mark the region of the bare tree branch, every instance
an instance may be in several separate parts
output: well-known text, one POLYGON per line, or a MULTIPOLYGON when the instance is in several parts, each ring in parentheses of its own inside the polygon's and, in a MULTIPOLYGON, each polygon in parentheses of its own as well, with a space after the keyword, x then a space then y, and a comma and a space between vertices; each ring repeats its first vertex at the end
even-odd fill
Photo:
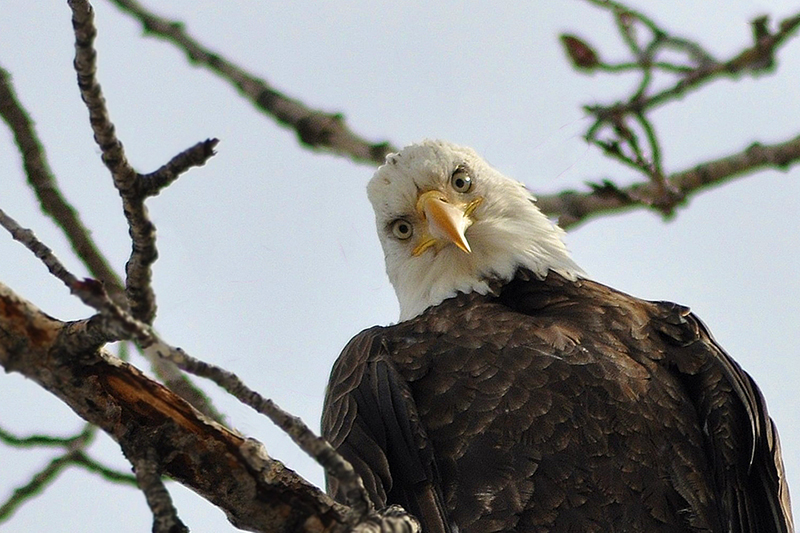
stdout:
MULTIPOLYGON (((625 102, 607 106, 586 106, 587 110, 598 118, 586 136, 608 155, 645 174, 653 181, 653 185, 638 184, 627 188, 605 185, 583 193, 568 190, 558 194, 540 197, 539 204, 548 214, 559 217, 561 226, 568 227, 576 224, 588 217, 626 207, 644 206, 654 208, 667 216, 696 188, 688 182, 676 187, 674 177, 685 173, 673 174, 673 179, 667 179, 656 131, 644 112, 682 95, 686 91, 722 77, 736 77, 745 72, 762 72, 774 67, 774 57, 778 50, 794 33, 800 25, 800 15, 789 17, 780 23, 776 32, 761 31, 755 44, 727 61, 718 61, 698 44, 683 38, 672 36, 649 17, 618 2, 602 0, 586 0, 612 12, 621 34, 635 56, 633 61, 616 65, 599 60, 592 48, 573 36, 563 36, 576 40, 572 50, 583 54, 584 66, 610 71, 642 70, 644 78, 634 97, 625 102), (620 141, 604 141, 597 139, 596 134, 605 125, 611 123, 630 142, 637 142, 637 134, 623 122, 626 114, 632 114, 647 140, 648 152, 636 146, 633 157, 623 154, 620 141), (674 86, 655 95, 646 96, 645 91, 653 80, 650 73, 653 68, 679 75, 680 79, 674 86), (662 48, 684 52, 690 64, 683 65, 653 59, 662 48), (652 33, 651 43, 643 46, 636 42, 634 25, 638 21, 652 33)), ((205 47, 189 35, 182 23, 165 19, 148 10, 135 0, 110 0, 117 6, 141 22, 146 32, 168 41, 183 50, 191 62, 205 66, 235 85, 241 93, 261 109, 299 131, 301 117, 324 113, 312 110, 300 102, 280 94, 267 83, 205 47), (280 109, 292 109, 281 114, 280 109)), ((388 143, 371 144, 355 135, 356 142, 337 143, 328 147, 335 152, 359 160, 382 164, 386 153, 397 150, 388 143)), ((707 166, 715 171, 702 185, 732 177, 727 174, 719 174, 717 162, 697 166, 702 172, 707 166)), ((746 167, 735 170, 736 175, 746 172, 746 167)), ((760 163, 751 169, 764 168, 760 163)), ((302 142, 309 144, 299 132, 302 142)))
POLYGON ((266 416, 291 437, 294 442, 329 473, 341 482, 342 489, 358 521, 368 516, 375 510, 364 487, 363 482, 350 463, 343 458, 327 441, 318 436, 299 418, 291 415, 275 404, 272 400, 265 398, 257 392, 247 387, 241 379, 233 373, 194 358, 183 351, 159 342, 151 345, 149 349, 155 351, 160 357, 166 357, 183 370, 192 374, 210 379, 239 400, 261 414, 266 416))
MULTIPOLYGON (((161 390, 133 368, 98 348, 104 341, 133 338, 141 344, 169 357, 182 368, 212 379, 248 405, 271 418, 307 452, 350 488, 353 508, 341 508, 334 530, 354 528, 360 531, 381 531, 385 528, 398 528, 402 531, 418 531, 419 525, 413 518, 394 509, 386 513, 376 513, 356 472, 327 442, 317 436, 300 420, 277 407, 274 403, 248 388, 234 374, 192 358, 181 350, 170 347, 156 336, 148 324, 140 321, 111 301, 100 284, 92 280, 80 281, 67 271, 44 244, 0 211, 0 223, 37 255, 59 279, 86 303, 101 312, 90 319, 66 324, 50 318, 0 284, 0 363, 9 371, 19 371, 57 395, 81 416, 105 430, 119 441, 125 454, 137 468, 137 482, 145 493, 154 515, 154 531, 185 530, 156 471, 151 428, 141 432, 132 427, 129 417, 124 423, 108 419, 109 389, 121 408, 140 410, 142 405, 163 404, 169 418, 174 422, 177 397, 166 389, 161 390), (102 383, 102 392, 81 387, 75 373, 87 372, 82 366, 88 364, 102 383), (160 395, 171 394, 169 399, 145 397, 155 387, 160 395), (131 434, 142 440, 133 445, 122 439, 131 434), (119 368, 124 375, 108 376, 112 368, 119 368), (46 365, 39 358, 48 359, 46 365)), ((18 490, 8 504, 9 512, 22 501, 39 490, 68 463, 78 463, 115 480, 125 479, 122 474, 112 472, 75 450, 54 461, 28 485, 18 490)), ((253 451, 253 441, 242 442, 242 457, 251 467, 269 459, 253 451)), ((158 438, 159 462, 168 460, 179 452, 165 453, 163 440, 158 438)), ((197 478, 192 477, 182 481, 196 489, 197 478)), ((179 480, 174 470, 163 464, 165 472, 179 480)), ((296 496, 296 486, 286 486, 285 490, 296 496)), ((182 434, 179 442, 171 445, 179 448, 185 439, 182 434)), ((326 506, 323 511, 314 508, 313 513, 330 511, 326 506)), ((201 470, 205 467, 199 462, 195 468, 201 470)), ((183 458, 179 468, 187 467, 183 458)), ((228 430, 209 421, 220 430, 228 430)), ((203 415, 191 413, 196 418, 203 415)))
MULTIPOLYGON (((117 305, 108 297, 100 284, 91 280, 80 281, 65 268, 45 245, 35 237, 31 231, 20 227, 0 209, 0 225, 8 229, 12 236, 24 244, 40 258, 54 275, 65 283, 83 302, 99 311, 99 315, 85 322, 85 327, 75 328, 64 345, 74 352, 96 349, 105 342, 134 339, 147 350, 153 347, 158 355, 166 357, 180 368, 196 375, 211 379, 242 402, 268 417, 289 435, 305 451, 328 471, 342 481, 356 516, 362 519, 374 511, 361 480, 350 464, 346 461, 323 439, 315 435, 299 418, 289 415, 272 402, 246 386, 235 374, 191 357, 182 350, 172 348, 158 338, 147 324, 139 320, 117 305)), ((161 498, 160 489, 151 481, 150 487, 154 492, 153 498, 161 498)))
MULTIPOLYGON (((740 153, 698 165, 692 168, 672 174, 666 178, 667 184, 678 192, 682 201, 686 201, 693 195, 709 187, 721 184, 742 175, 769 168, 786 170, 800 162, 800 136, 785 142, 772 145, 755 143, 740 153)), ((588 192, 566 191, 552 195, 538 197, 537 204, 546 214, 559 217, 559 225, 565 228, 582 223, 592 217, 622 209, 640 206, 653 206, 650 199, 659 197, 658 187, 651 182, 637 183, 624 188, 618 188, 609 181, 600 186, 595 186, 588 192)))
MULTIPOLYGON (((39 200, 42 210, 56 222, 70 243, 78 258, 95 278, 102 282, 114 302, 127 309, 127 301, 121 280, 97 246, 72 205, 67 201, 48 163, 42 146, 29 115, 17 98, 11 83, 10 75, 0 67, 0 114, 11 129, 23 160, 23 166, 30 185, 39 200)), ((199 144, 177 156, 169 163, 154 173, 142 176, 140 180, 147 195, 158 193, 156 188, 166 186, 182 172, 201 163, 198 153, 208 157, 216 144, 214 139, 199 144)), ((165 361, 160 359, 153 362, 155 372, 166 382, 169 387, 208 415, 217 420, 223 419, 204 394, 192 384, 190 380, 165 361)))
MULTIPOLYGON (((180 368, 213 380, 244 403, 267 416, 293 438, 298 445, 332 474, 341 480, 343 486, 347 488, 353 507, 349 522, 353 524, 363 522, 366 517, 374 514, 374 508, 367 495, 361 480, 352 467, 324 440, 314 434, 299 418, 291 416, 269 400, 247 387, 236 375, 193 358, 181 350, 170 347, 156 336, 150 327, 116 304, 107 296, 101 284, 89 279, 81 281, 69 272, 43 243, 29 230, 22 228, 0 209, 0 224, 42 260, 49 270, 86 304, 98 310, 100 314, 72 328, 70 334, 61 340, 61 348, 74 354, 95 350, 108 341, 135 339, 143 347, 155 347, 158 355, 166 356, 180 368)), ((159 477, 152 475, 150 459, 146 461, 140 457, 130 458, 137 467, 137 479, 148 500, 155 517, 156 529, 177 527, 179 531, 183 526, 178 519, 159 477), (139 476, 139 466, 144 470, 139 476)), ((147 449, 147 457, 152 456, 152 450, 147 449)))
MULTIPOLYGON (((51 273, 68 287, 71 293, 77 296, 87 305, 101 312, 81 334, 72 336, 70 340, 77 345, 75 349, 97 347, 111 341, 136 339, 148 346, 152 341, 153 336, 149 325, 137 320, 109 297, 102 284, 92 279, 79 280, 67 269, 45 244, 38 239, 31 230, 22 227, 0 208, 0 225, 9 231, 12 237, 27 247, 41 260, 51 273)), ((205 397, 185 379, 172 379, 172 383, 182 385, 179 390, 198 403, 197 405, 208 410, 215 419, 219 417, 205 397)))
MULTIPOLYGON (((175 394, 109 353, 96 349, 73 353, 69 338, 87 327, 86 322, 64 323, 51 318, 0 284, 0 364, 7 371, 20 372, 60 398, 80 416, 104 430, 118 442, 129 460, 144 457, 154 445, 158 446, 163 473, 188 486, 225 511, 235 526, 256 531, 294 531, 304 527, 321 531, 346 531, 346 508, 333 503, 327 496, 276 461, 252 452, 253 444, 203 416, 175 394)), ((63 467, 58 463, 52 467, 56 473, 63 467)))
POLYGON ((134 317, 148 324, 152 324, 156 313, 156 303, 152 285, 152 265, 157 258, 155 227, 148 216, 144 201, 146 197, 157 193, 158 189, 172 182, 180 173, 194 166, 201 165, 214 154, 213 148, 218 141, 210 140, 200 144, 180 155, 163 168, 143 181, 128 161, 121 143, 115 133, 101 88, 95 76, 97 68, 97 53, 94 48, 94 40, 97 35, 97 29, 94 24, 94 11, 87 0, 70 0, 69 4, 72 9, 72 25, 75 32, 75 64, 81 96, 88 110, 95 141, 102 152, 103 161, 110 172, 122 200, 122 205, 133 245, 130 258, 125 266, 125 287, 131 311, 134 317))
POLYGON ((646 114, 657 107, 707 83, 725 77, 735 78, 746 72, 755 74, 775 70, 777 50, 800 28, 800 14, 787 18, 780 23, 776 31, 770 32, 767 17, 760 17, 753 22, 754 44, 727 61, 718 61, 698 43, 674 35, 640 12, 614 0, 586 0, 613 13, 619 34, 633 56, 630 62, 612 65, 601 59, 601 55, 586 41, 573 35, 564 35, 560 38, 574 67, 582 71, 603 70, 607 71, 640 70, 643 76, 638 88, 627 100, 608 105, 591 105, 583 108, 596 118, 585 134, 587 141, 598 147, 608 156, 646 176, 649 182, 622 187, 607 179, 600 184, 590 185, 590 191, 583 193, 568 190, 554 195, 540 198, 539 205, 548 214, 559 217, 561 227, 569 227, 600 213, 638 206, 655 209, 666 217, 672 216, 676 207, 686 202, 688 196, 709 186, 749 172, 768 167, 787 168, 799 159, 798 138, 771 146, 753 145, 742 153, 701 164, 690 170, 674 173, 668 177, 664 168, 663 155, 654 124, 646 114), (670 87, 651 94, 654 67, 677 76, 677 81, 670 87), (680 52, 686 64, 659 61, 658 56, 664 51, 680 52), (644 40, 638 31, 642 26, 648 36, 644 40))
POLYGON ((39 200, 42 211, 53 219, 66 236, 76 254, 94 277, 104 283, 111 297, 120 305, 126 305, 121 280, 100 251, 75 209, 65 198, 48 164, 43 146, 37 136, 32 122, 16 96, 11 84, 10 75, 0 67, 0 114, 13 132, 16 143, 22 156, 24 169, 31 187, 39 200))
POLYGON ((735 79, 744 73, 761 73, 773 70, 776 64, 775 55, 779 47, 787 41, 797 30, 800 25, 800 14, 784 19, 779 25, 779 29, 776 33, 766 35, 756 40, 753 46, 743 51, 727 61, 702 66, 684 78, 672 87, 646 98, 629 102, 628 106, 632 110, 637 111, 658 106, 668 101, 719 77, 727 77, 735 79))
MULTIPOLYGON (((39 240, 30 229, 21 227, 16 221, 0 209, 0 225, 8 231, 13 238, 28 248, 47 267, 51 274, 64 283, 69 289, 71 294, 78 296, 85 304, 98 310, 108 308, 121 308, 112 302, 105 291, 98 290, 99 283, 93 280, 78 280, 60 261, 52 252, 52 250, 39 240)), ((109 338, 102 341, 116 340, 109 338)))
POLYGON ((777 63, 775 57, 778 50, 800 27, 800 14, 784 19, 774 33, 770 33, 765 16, 753 21, 755 43, 727 61, 718 61, 699 44, 690 40, 672 35, 640 12, 614 1, 586 0, 590 3, 613 12, 619 33, 631 52, 632 60, 623 64, 611 65, 600 59, 600 54, 584 40, 572 35, 564 35, 561 39, 574 66, 581 71, 603 70, 611 72, 626 70, 641 70, 642 79, 637 90, 627 100, 608 105, 588 105, 583 108, 596 118, 586 133, 586 140, 600 148, 608 156, 643 173, 661 189, 661 194, 653 204, 661 208, 665 215, 671 214, 671 209, 681 200, 680 196, 669 197, 670 190, 664 180, 661 152, 652 121, 646 116, 648 112, 710 82, 726 77, 736 79, 744 73, 758 74, 773 71, 777 63), (654 67, 675 74, 678 80, 671 86, 654 93, 651 90, 655 80, 653 73, 654 67), (657 60, 662 51, 676 51, 685 56, 686 64, 674 64, 657 60), (637 134, 628 124, 629 117, 633 119, 644 134, 649 147, 648 154, 640 147, 637 134), (637 33, 637 23, 644 26, 650 35, 648 44, 640 45, 637 33), (601 137, 604 132, 612 134, 601 137))
MULTIPOLYGON (((121 196, 132 242, 132 252, 126 267, 126 288, 127 300, 134 317, 152 325, 156 310, 155 296, 151 281, 151 266, 157 257, 154 226, 150 220, 144 202, 146 197, 155 194, 191 167, 202 165, 213 153, 217 140, 213 139, 198 144, 179 155, 159 170, 142 178, 128 162, 121 143, 115 135, 100 86, 95 77, 96 67, 96 52, 92 45, 97 32, 94 25, 92 8, 86 0, 70 0, 69 4, 72 9, 76 52, 74 64, 82 97, 90 113, 90 120, 96 141, 102 152, 102 158, 112 175, 114 183, 121 196)), ((159 374, 165 377, 168 383, 213 416, 219 417, 206 397, 187 380, 162 362, 154 362, 159 374)))
POLYGON ((294 130, 301 143, 311 148, 327 150, 363 163, 382 164, 387 154, 398 150, 386 142, 372 143, 350 130, 340 113, 328 113, 310 108, 298 100, 284 94, 273 87, 266 81, 254 75, 215 52, 205 47, 187 32, 183 23, 168 20, 153 13, 135 0, 111 0, 115 5, 141 22, 145 32, 167 41, 183 50, 190 62, 208 68, 236 87, 256 108, 275 119, 278 123, 294 130))
MULTIPOLYGON (((290 415, 269 400, 247 387, 235 374, 193 358, 180 349, 172 348, 157 337, 148 324, 139 320, 113 302, 107 295, 100 284, 91 279, 80 281, 65 268, 45 245, 35 237, 31 231, 20 227, 0 209, 0 224, 8 229, 14 238, 26 245, 42 260, 51 272, 68 286, 72 293, 80 297, 84 303, 98 310, 100 314, 86 321, 73 324, 68 335, 61 336, 59 349, 73 355, 96 350, 105 342, 124 339, 134 339, 141 345, 161 356, 166 356, 181 369, 211 379, 240 400, 271 419, 282 429, 305 451, 330 473, 340 479, 347 493, 353 509, 347 514, 347 523, 353 525, 368 522, 372 523, 377 515, 360 478, 350 464, 346 461, 323 439, 317 436, 298 418, 290 415)), ((160 479, 153 471, 152 449, 146 448, 147 460, 139 456, 130 457, 137 469, 137 479, 154 513, 154 530, 167 531, 174 527, 180 531, 184 527, 178 518, 160 479)), ((23 495, 32 494, 27 488, 23 495)))
POLYGON ((151 265, 157 260, 155 228, 148 215, 144 202, 145 196, 139 193, 138 174, 128 161, 122 144, 116 136, 114 126, 111 121, 101 87, 96 78, 96 52, 93 45, 97 32, 94 22, 94 12, 87 0, 68 0, 73 13, 72 21, 75 37, 75 56, 74 65, 82 98, 88 110, 95 140, 102 153, 102 160, 111 173, 114 184, 123 201, 123 210, 127 221, 132 242, 132 251, 126 267, 126 291, 129 306, 134 317, 151 325, 156 315, 156 303, 151 281, 152 275, 151 265))

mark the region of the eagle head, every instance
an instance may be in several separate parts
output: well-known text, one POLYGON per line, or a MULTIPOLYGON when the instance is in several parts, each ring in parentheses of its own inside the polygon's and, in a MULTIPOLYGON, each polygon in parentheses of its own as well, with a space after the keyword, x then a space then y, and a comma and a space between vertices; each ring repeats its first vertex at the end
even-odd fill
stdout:
POLYGON ((407 320, 461 292, 488 293, 494 283, 510 281, 521 267, 543 279, 551 269, 570 279, 578 278, 583 272, 571 259, 563 241, 564 231, 551 223, 535 204, 535 199, 521 183, 506 177, 491 167, 472 149, 437 140, 426 140, 406 147, 398 153, 389 155, 368 184, 368 195, 375 211, 378 234, 385 254, 387 273, 400 303, 400 320, 407 320))

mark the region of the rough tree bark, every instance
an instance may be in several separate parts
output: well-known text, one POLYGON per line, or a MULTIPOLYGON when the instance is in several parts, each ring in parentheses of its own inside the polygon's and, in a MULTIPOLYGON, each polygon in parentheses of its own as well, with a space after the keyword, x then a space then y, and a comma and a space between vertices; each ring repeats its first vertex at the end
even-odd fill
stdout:
MULTIPOLYGON (((91 329, 90 321, 63 322, 49 316, 0 283, 0 365, 8 372, 18 372, 34 381, 66 403, 80 417, 102 429, 117 441, 126 457, 135 465, 143 458, 152 457, 158 472, 186 485, 223 510, 234 526, 251 531, 278 532, 306 531, 335 533, 353 530, 355 525, 346 507, 335 503, 326 495, 269 455, 261 443, 247 439, 205 416, 176 394, 102 348, 86 342, 87 330, 91 329)), ((371 531, 380 526, 378 521, 363 523, 355 531, 371 531)))

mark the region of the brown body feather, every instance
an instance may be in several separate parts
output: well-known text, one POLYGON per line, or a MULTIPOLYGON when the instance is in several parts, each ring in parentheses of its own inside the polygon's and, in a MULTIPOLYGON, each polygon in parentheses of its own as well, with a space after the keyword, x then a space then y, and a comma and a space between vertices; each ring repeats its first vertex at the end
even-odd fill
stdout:
MULTIPOLYGON (((788 532, 792 527, 779 444, 760 392, 750 377, 716 344, 702 323, 683 306, 639 300, 589 280, 569 281, 552 272, 542 281, 522 273, 494 295, 459 294, 417 317, 390 327, 374 327, 359 334, 348 344, 333 369, 323 417, 323 435, 356 467, 376 505, 400 504, 419 517, 426 532, 648 531, 788 532)), ((338 498, 336 481, 329 479, 329 490, 338 498)))

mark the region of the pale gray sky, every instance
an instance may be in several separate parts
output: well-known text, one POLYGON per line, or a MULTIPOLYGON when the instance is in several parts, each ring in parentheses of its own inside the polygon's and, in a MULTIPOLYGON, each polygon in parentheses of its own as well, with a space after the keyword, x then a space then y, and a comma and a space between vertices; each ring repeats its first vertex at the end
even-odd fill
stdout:
MULTIPOLYGON (((364 188, 373 168, 300 148, 293 133, 254 111, 230 86, 186 61, 171 45, 143 36, 139 25, 102 0, 97 2, 99 75, 117 131, 135 168, 149 173, 181 150, 207 137, 221 138, 216 158, 181 178, 148 205, 158 229, 160 259, 153 270, 159 310, 156 326, 166 341, 239 374, 247 383, 317 428, 328 370, 344 344, 360 329, 397 320, 398 309, 384 266, 364 188)), ((557 36, 565 30, 584 36, 608 58, 624 52, 608 15, 580 1, 511 3, 469 2, 228 2, 189 0, 147 3, 184 22, 193 35, 281 89, 315 107, 344 112, 351 126, 368 138, 402 145, 431 136, 472 146, 498 168, 540 192, 551 192, 607 177, 624 184, 634 179, 634 172, 606 160, 580 140, 588 124, 580 105, 623 98, 635 79, 578 75, 567 66, 557 36)), ((578 263, 596 280, 643 298, 672 300, 692 307, 713 331, 718 341, 760 384, 781 433, 789 482, 800 502, 800 365, 797 342, 800 325, 800 230, 800 168, 787 173, 763 172, 700 195, 669 224, 649 212, 638 212, 600 218, 570 232, 568 243, 578 263)), ((117 268, 122 271, 130 246, 118 198, 93 142, 72 69, 73 39, 67 2, 5 0, 0 25, 0 63, 11 72, 20 98, 31 112, 59 182, 117 268)), ((796 136, 800 127, 800 38, 781 51, 777 76, 719 82, 654 114, 668 172, 740 150, 755 141, 776 142, 796 136)), ((152 521, 142 495, 132 488, 114 486, 79 471, 68 471, 38 499, 22 507, 2 531, 147 531, 152 521)), ((699 40, 721 59, 730 56, 751 40, 750 19, 767 12, 778 19, 797 10, 797 2, 729 0, 688 1, 648 0, 646 13, 683 36, 699 40)), ((82 422, 52 396, 16 374, 0 376, 0 425, 14 433, 51 432, 69 434, 82 422)), ((17 243, 0 233, 0 280, 61 320, 83 318, 91 313, 17 243)), ((53 225, 38 212, 7 128, 0 128, 0 206, 23 225, 32 228, 76 274, 86 275, 53 225)), ((268 422, 204 384, 234 427, 265 442, 270 454, 319 485, 322 472, 268 422)), ((0 501, 48 462, 51 454, 0 448, 0 501)), ((221 512, 183 488, 169 484, 182 518, 195 532, 232 530, 221 512)), ((105 462, 129 469, 116 444, 102 436, 92 448, 105 462)))

